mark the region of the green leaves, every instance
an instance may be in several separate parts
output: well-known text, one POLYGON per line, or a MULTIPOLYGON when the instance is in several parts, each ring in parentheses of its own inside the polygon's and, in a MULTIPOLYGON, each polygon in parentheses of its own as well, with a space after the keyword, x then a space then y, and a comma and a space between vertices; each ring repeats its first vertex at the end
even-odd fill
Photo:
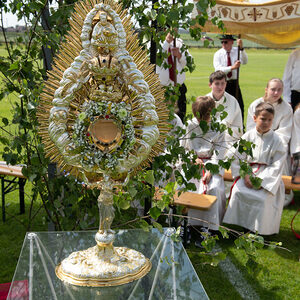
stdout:
POLYGON ((154 179, 153 170, 150 170, 146 171, 145 177, 145 181, 151 185, 154 185, 154 179))
POLYGON ((161 211, 157 206, 153 206, 155 207, 150 208, 149 213, 152 218, 156 220, 161 215, 161 211))
POLYGON ((250 180, 252 184, 254 189, 260 189, 261 187, 262 179, 258 177, 256 177, 250 176, 250 180))
POLYGON ((209 126, 207 122, 203 120, 201 120, 199 124, 200 127, 203 133, 204 136, 208 131, 209 129, 209 126))

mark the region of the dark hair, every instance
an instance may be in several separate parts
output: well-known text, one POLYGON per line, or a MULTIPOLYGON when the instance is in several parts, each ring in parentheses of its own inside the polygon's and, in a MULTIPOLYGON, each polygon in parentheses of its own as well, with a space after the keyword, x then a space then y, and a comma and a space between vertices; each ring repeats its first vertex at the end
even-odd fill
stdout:
MULTIPOLYGON (((274 77, 275 78, 271 78, 267 83, 266 89, 267 88, 268 88, 270 83, 274 81, 274 82, 278 82, 281 83, 281 84, 283 88, 283 82, 280 78, 274 77)), ((281 96, 277 101, 279 104, 282 103, 283 100, 281 96)), ((266 96, 266 92, 264 97, 263 97, 265 101, 266 96)))
POLYGON ((208 121, 210 117, 210 114, 213 108, 215 108, 215 102, 211 97, 207 96, 199 96, 195 99, 197 100, 192 104, 192 111, 194 115, 197 119, 199 121, 201 120, 208 121))
POLYGON ((210 74, 209 79, 209 83, 211 84, 216 80, 220 80, 225 79, 226 82, 226 75, 223 71, 217 70, 219 71, 216 71, 210 74))
POLYGON ((275 112, 274 107, 271 103, 266 102, 262 102, 258 104, 255 109, 255 116, 258 117, 263 111, 267 111, 267 112, 272 114, 274 117, 275 112))

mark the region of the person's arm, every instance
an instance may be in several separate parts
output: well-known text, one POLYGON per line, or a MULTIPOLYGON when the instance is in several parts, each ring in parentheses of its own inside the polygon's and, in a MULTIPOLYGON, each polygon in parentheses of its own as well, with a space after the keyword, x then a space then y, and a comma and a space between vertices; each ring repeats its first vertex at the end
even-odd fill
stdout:
POLYGON ((213 63, 213 65, 215 69, 215 71, 219 71, 218 70, 222 71, 226 74, 232 71, 231 66, 227 66, 227 65, 222 59, 222 54, 220 50, 214 54, 213 63))
POLYGON ((272 149, 271 151, 274 151, 272 162, 269 166, 268 166, 260 173, 258 177, 262 179, 261 187, 265 189, 274 195, 276 194, 280 183, 282 180, 281 176, 282 174, 283 166, 284 162, 286 159, 287 152, 281 141, 280 139, 276 145, 276 149, 272 149))
POLYGON ((248 131, 254 128, 255 126, 254 117, 253 119, 254 113, 255 108, 253 104, 253 103, 249 106, 248 111, 246 127, 246 131, 248 131))
POLYGON ((300 108, 297 108, 295 112, 293 118, 293 125, 291 138, 290 149, 290 153, 293 154, 299 152, 300 152, 300 113, 300 108))
POLYGON ((291 84, 293 73, 294 56, 294 52, 292 52, 289 57, 284 70, 283 79, 282 77, 283 83, 283 99, 289 103, 291 103, 291 84))
POLYGON ((243 46, 243 43, 241 39, 238 39, 237 42, 238 47, 239 45, 240 51, 240 57, 239 61, 240 59, 241 64, 247 64, 248 60, 248 57, 246 52, 243 46))
POLYGON ((231 128, 233 132, 233 136, 234 140, 239 139, 243 134, 243 123, 241 110, 237 100, 232 96, 235 101, 234 101, 230 104, 231 106, 231 108, 228 113, 232 115, 231 119, 232 121, 232 123, 227 126, 231 128))
MULTIPOLYGON (((283 115, 281 119, 277 129, 273 130, 280 136, 285 147, 288 147, 289 141, 290 141, 293 123, 293 112, 291 106, 287 105, 285 106, 287 106, 284 110, 283 115)), ((287 104, 285 103, 284 103, 282 104, 287 104)))

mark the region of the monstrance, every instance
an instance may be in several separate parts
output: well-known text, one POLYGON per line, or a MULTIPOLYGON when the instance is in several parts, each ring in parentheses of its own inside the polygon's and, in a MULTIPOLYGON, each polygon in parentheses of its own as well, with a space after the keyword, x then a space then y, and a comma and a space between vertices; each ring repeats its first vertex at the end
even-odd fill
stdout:
POLYGON ((126 10, 122 10, 122 6, 111 0, 101 2, 86 0, 77 3, 70 21, 71 28, 54 61, 54 68, 49 73, 41 98, 38 115, 40 124, 40 132, 49 157, 62 169, 68 171, 77 176, 82 175, 87 185, 101 190, 98 201, 100 220, 99 229, 95 237, 97 245, 82 251, 74 252, 56 267, 56 274, 62 280, 72 284, 84 286, 107 286, 123 284, 139 278, 148 273, 151 268, 151 262, 141 252, 123 247, 113 247, 114 231, 110 229, 114 216, 113 199, 114 187, 121 186, 129 175, 148 165, 152 158, 162 151, 165 135, 168 130, 167 120, 168 114, 164 99, 164 90, 160 85, 158 77, 148 59, 147 54, 138 44, 137 35, 133 32, 131 22, 126 10))

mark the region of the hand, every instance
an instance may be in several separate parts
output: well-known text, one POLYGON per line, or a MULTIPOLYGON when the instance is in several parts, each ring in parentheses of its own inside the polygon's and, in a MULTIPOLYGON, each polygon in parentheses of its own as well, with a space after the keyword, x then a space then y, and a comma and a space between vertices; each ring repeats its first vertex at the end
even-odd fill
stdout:
POLYGON ((212 175, 210 171, 206 171, 205 174, 202 179, 204 183, 208 184, 210 182, 212 175))
POLYGON ((179 60, 182 56, 178 47, 175 47, 171 49, 172 53, 173 56, 178 58, 179 60))
POLYGON ((253 186, 250 179, 250 175, 246 175, 244 179, 244 180, 246 187, 250 188, 251 190, 253 187, 253 186))
POLYGON ((231 66, 231 70, 238 69, 239 68, 241 63, 240 60, 238 60, 234 63, 235 64, 231 66))
POLYGON ((196 162, 196 165, 198 165, 202 166, 203 164, 203 160, 199 158, 197 158, 195 162, 196 162))
POLYGON ((241 39, 237 39, 237 45, 241 48, 243 48, 243 43, 241 39))
POLYGON ((169 44, 173 41, 173 36, 169 33, 168 33, 165 39, 169 44))

